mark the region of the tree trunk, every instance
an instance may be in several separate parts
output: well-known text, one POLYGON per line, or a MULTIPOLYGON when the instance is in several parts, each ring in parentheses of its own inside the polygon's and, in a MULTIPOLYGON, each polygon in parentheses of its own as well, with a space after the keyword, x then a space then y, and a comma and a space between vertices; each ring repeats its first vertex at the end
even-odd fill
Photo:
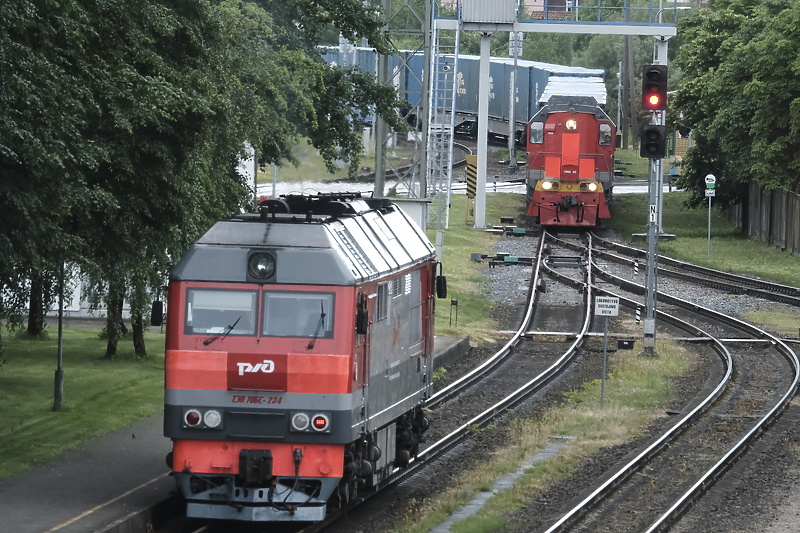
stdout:
POLYGON ((136 355, 143 358, 147 356, 144 334, 144 324, 142 314, 139 312, 133 312, 131 318, 133 338, 133 343, 136 355))
POLYGON ((122 293, 117 290, 116 285, 110 284, 106 300, 107 308, 107 324, 106 328, 107 336, 107 348, 103 359, 113 359, 116 354, 117 350, 118 341, 127 331, 122 319, 123 299, 122 293))
POLYGON ((37 337, 43 332, 45 325, 45 316, 43 286, 43 282, 41 272, 38 270, 31 272, 31 282, 29 302, 29 310, 27 324, 27 334, 33 337, 37 337))

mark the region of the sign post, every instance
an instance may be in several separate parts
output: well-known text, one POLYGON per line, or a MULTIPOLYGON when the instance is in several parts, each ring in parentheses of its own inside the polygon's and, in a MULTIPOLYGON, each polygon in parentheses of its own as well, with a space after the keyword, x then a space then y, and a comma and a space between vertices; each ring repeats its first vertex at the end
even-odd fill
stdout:
POLYGON ((708 240, 707 251, 708 257, 710 257, 711 241, 711 211, 712 199, 715 195, 715 187, 716 179, 714 175, 708 174, 705 178, 705 182, 706 186, 705 195, 708 199, 708 240))
POLYGON ((601 390, 600 407, 604 409, 605 386, 607 370, 608 319, 611 316, 618 316, 619 312, 619 297, 605 297, 597 296, 595 299, 595 306, 594 310, 595 316, 604 316, 604 322, 603 358, 603 364, 601 380, 601 390))

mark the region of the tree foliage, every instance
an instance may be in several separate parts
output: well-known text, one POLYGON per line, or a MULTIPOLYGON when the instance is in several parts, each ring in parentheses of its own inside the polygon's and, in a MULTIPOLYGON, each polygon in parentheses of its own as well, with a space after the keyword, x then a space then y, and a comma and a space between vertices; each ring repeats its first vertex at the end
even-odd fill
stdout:
MULTIPOLYGON (((148 0, 143 2, 74 0, 21 0, 0 4, 0 220, 0 285, 5 293, 0 303, 0 317, 24 314, 34 278, 37 292, 50 297, 43 305, 51 306, 55 275, 63 261, 79 266, 94 293, 102 295, 115 312, 123 298, 130 304, 136 332, 149 305, 149 292, 164 283, 164 274, 190 244, 217 219, 246 208, 253 196, 237 168, 247 145, 255 147, 262 162, 293 161, 292 148, 305 136, 319 149, 331 169, 339 159, 357 169, 361 146, 354 134, 364 116, 375 110, 400 127, 395 92, 359 72, 326 66, 313 46, 333 26, 350 39, 364 39, 385 50, 379 15, 360 0, 222 0, 148 0)), ((120 334, 117 320, 108 318, 109 356, 120 334)))
POLYGON ((800 1, 758 0, 717 0, 710 10, 701 10, 678 26, 684 40, 675 62, 683 74, 677 97, 672 100, 673 116, 678 116, 677 126, 685 130, 692 130, 695 144, 687 156, 679 185, 693 190, 693 204, 702 202, 705 175, 711 173, 717 177, 718 197, 723 205, 739 202, 745 198, 749 182, 756 181, 765 189, 784 188, 796 190, 800 184, 798 163, 800 154, 800 49, 800 1))

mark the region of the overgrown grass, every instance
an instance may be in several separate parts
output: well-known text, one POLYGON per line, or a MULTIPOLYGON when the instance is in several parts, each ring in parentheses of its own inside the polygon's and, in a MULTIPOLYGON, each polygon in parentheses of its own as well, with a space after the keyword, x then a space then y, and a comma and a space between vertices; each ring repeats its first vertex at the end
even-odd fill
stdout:
POLYGON ((164 336, 159 333, 147 333, 146 340, 150 355, 143 359, 135 357, 130 339, 120 341, 117 357, 112 361, 102 360, 107 341, 99 337, 100 330, 64 328, 63 358, 64 386, 62 411, 53 412, 55 370, 57 366, 57 336, 53 328, 48 328, 48 338, 34 339, 4 330, 5 363, 0 371, 0 405, 3 409, 4 422, 0 430, 0 480, 53 459, 105 433, 127 426, 140 419, 158 412, 163 408, 163 386, 164 336))
POLYGON ((615 153, 616 167, 621 170, 628 179, 648 179, 649 171, 649 160, 641 157, 638 152, 631 149, 626 150, 618 149, 615 153))
MULTIPOLYGON (((582 460, 604 447, 616 445, 645 434, 647 427, 662 415, 672 396, 671 379, 688 371, 695 356, 672 343, 657 341, 658 358, 638 357, 638 342, 634 350, 612 352, 609 357, 612 369, 606 383, 605 408, 600 408, 600 379, 586 384, 579 390, 566 394, 561 404, 546 411, 542 416, 532 419, 518 418, 512 422, 509 431, 511 444, 494 454, 474 470, 463 473, 450 490, 419 506, 393 531, 414 533, 428 531, 470 500, 479 492, 488 490, 494 481, 510 472, 542 450, 552 436, 571 437, 563 450, 554 458, 538 463, 523 474, 512 488, 495 494, 479 513, 451 527, 451 531, 458 533, 475 533, 520 528, 507 523, 509 515, 523 506, 555 480, 568 476, 582 460)), ((523 530, 531 530, 536 524, 526 523, 523 530)), ((602 352, 594 351, 593 356, 600 357, 602 352)))

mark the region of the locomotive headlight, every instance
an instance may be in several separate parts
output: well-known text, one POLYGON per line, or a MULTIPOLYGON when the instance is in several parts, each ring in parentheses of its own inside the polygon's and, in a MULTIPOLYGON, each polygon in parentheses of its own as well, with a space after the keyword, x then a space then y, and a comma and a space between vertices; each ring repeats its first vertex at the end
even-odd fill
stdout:
POLYGON ((594 192, 598 189, 596 188, 598 188, 596 183, 592 182, 593 183, 589 183, 588 186, 589 191, 594 192))
POLYGON ((275 271, 275 259, 271 254, 263 252, 253 252, 248 259, 248 271, 251 277, 261 280, 265 280, 271 277, 275 271))
POLYGON ((292 428, 297 431, 304 431, 308 428, 310 424, 310 420, 309 416, 305 413, 297 413, 292 416, 291 420, 292 428))
POLYGON ((545 181, 543 182, 542 183, 542 189, 547 190, 551 190, 553 186, 553 182, 545 181))
POLYGON ((206 426, 210 428, 216 428, 220 425, 222 421, 222 417, 219 411, 215 410, 206 411, 203 417, 203 421, 206 426))
POLYGON ((573 119, 568 119, 565 123, 565 128, 570 131, 578 129, 577 128, 577 121, 573 119))

